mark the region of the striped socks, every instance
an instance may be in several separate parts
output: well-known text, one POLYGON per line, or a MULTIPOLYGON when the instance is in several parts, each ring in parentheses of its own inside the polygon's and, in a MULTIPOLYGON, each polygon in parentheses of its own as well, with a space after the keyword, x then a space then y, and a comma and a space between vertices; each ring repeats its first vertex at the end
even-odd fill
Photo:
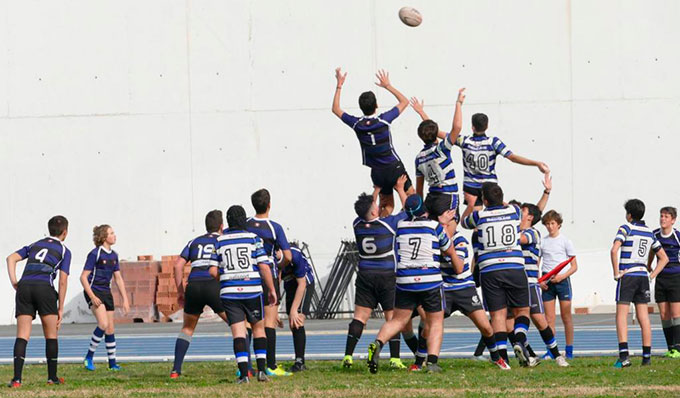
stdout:
POLYGON ((95 353, 99 344, 104 336, 104 330, 103 330, 97 326, 94 330, 91 339, 89 348, 85 358, 89 359, 93 359, 95 353))
POLYGON ((116 367, 116 342, 114 334, 106 334, 105 337, 105 341, 107 352, 109 368, 116 367))
POLYGON ((262 337, 258 338, 257 337, 253 339, 253 344, 256 360, 258 371, 265 371, 267 364, 267 339, 262 337))

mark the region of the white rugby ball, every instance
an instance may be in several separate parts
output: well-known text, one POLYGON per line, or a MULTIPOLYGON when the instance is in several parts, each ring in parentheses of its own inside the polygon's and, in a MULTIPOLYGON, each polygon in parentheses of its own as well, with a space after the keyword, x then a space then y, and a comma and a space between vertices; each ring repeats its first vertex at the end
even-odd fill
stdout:
POLYGON ((398 15, 401 21, 408 26, 413 27, 419 26, 422 21, 422 16, 419 11, 412 7, 402 7, 399 11, 398 15))

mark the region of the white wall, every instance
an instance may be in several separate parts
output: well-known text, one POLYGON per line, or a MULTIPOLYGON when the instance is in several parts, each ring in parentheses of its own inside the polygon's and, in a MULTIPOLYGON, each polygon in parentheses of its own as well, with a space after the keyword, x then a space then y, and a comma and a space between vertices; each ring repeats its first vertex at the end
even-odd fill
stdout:
MULTIPOLYGON (((456 1, 411 0, 424 16, 424 25, 415 29, 402 25, 395 15, 402 2, 382 0, 323 1, 166 1, 54 1, 0 0, 0 185, 4 188, 0 198, 0 253, 4 255, 43 236, 49 216, 64 213, 72 223, 67 243, 74 255, 69 298, 80 293, 77 278, 90 246, 91 227, 98 223, 112 223, 120 237, 116 248, 124 259, 148 253, 156 255, 177 253, 188 239, 201 232, 205 212, 240 202, 250 211, 249 193, 264 186, 274 195, 272 217, 284 224, 289 237, 308 241, 318 265, 330 264, 342 238, 351 237, 352 203, 358 192, 371 190, 368 168, 361 167, 359 148, 353 133, 331 115, 330 106, 334 86, 333 69, 339 65, 349 72, 342 103, 346 110, 357 113, 356 99, 361 90, 377 89, 379 103, 387 107, 395 101, 372 84, 376 68, 389 68, 394 85, 409 95, 424 97, 429 115, 449 127, 457 88, 468 87, 465 121, 480 110, 490 115, 490 133, 499 135, 517 153, 547 161, 553 170, 555 189, 549 206, 565 213, 564 231, 580 250, 581 268, 574 281, 576 305, 586 304, 596 291, 606 303, 614 298, 607 250, 623 217, 622 202, 635 195, 648 203, 648 221, 655 226, 659 206, 677 203, 679 184, 665 182, 676 176, 670 162, 680 142, 675 134, 680 124, 680 53, 677 48, 679 3, 675 1, 456 1)), ((541 190, 538 171, 501 161, 497 169, 507 196, 527 201, 537 199, 541 190)), ((395 147, 413 174, 413 158, 421 145, 415 131, 419 119, 410 109, 393 126, 395 147)), ((0 279, 0 323, 12 322, 13 294, 6 275, 0 279)))

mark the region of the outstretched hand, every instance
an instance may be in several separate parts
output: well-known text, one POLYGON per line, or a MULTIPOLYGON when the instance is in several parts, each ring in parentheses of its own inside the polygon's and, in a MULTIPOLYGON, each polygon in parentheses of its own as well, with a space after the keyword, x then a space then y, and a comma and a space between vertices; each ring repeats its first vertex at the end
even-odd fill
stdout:
POLYGON ((346 71, 343 75, 341 68, 339 67, 335 69, 335 75, 337 82, 337 86, 340 87, 343 85, 347 75, 347 73, 346 71))
POLYGON ((411 97, 410 102, 411 107, 418 113, 420 114, 424 109, 424 100, 420 100, 416 97, 411 97))
POLYGON ((376 73, 376 78, 379 80, 375 84, 380 87, 385 88, 389 87, 391 84, 389 78, 389 72, 386 71, 382 69, 376 73))
POLYGON ((465 95, 465 88, 461 88, 458 93, 457 102, 461 103, 461 105, 464 101, 466 96, 465 95))
POLYGON ((451 221, 453 221, 455 217, 455 211, 451 209, 450 209, 438 216, 438 222, 439 220, 440 224, 447 225, 451 223, 451 221))
POLYGON ((542 162, 538 162, 538 164, 537 166, 542 173, 549 173, 550 171, 549 167, 546 163, 542 162))
POLYGON ((402 174, 397 180, 395 184, 395 190, 399 191, 397 192, 404 191, 404 187, 408 178, 406 174, 402 174))
POLYGON ((542 182, 545 190, 546 192, 550 193, 552 189, 552 177, 549 171, 548 172, 544 174, 544 178, 542 182))

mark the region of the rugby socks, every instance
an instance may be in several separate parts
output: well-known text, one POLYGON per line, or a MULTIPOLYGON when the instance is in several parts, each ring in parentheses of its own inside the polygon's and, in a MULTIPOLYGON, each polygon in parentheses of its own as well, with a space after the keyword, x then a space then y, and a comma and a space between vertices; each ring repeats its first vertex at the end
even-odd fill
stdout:
POLYGON ((619 360, 622 361, 626 360, 629 356, 628 345, 627 341, 622 343, 619 343, 619 360))
POLYGON ((105 342, 107 351, 108 361, 109 368, 116 366, 116 342, 114 334, 106 334, 105 337, 105 342))
POLYGON ((233 338, 233 347, 237 362, 238 367, 240 372, 240 378, 243 379, 248 377, 248 354, 247 350, 246 339, 241 337, 242 338, 233 338))
MULTIPOLYGON (((266 362, 268 368, 273 370, 277 368, 276 361, 276 330, 273 328, 269 328, 265 327, 266 341, 266 362)), ((254 348, 257 352, 256 343, 257 337, 254 340, 254 348)))
POLYGON ((436 364, 438 361, 438 357, 439 356, 435 355, 428 354, 427 357, 427 363, 430 364, 436 364))
POLYGON ((58 339, 46 339, 46 355, 48 371, 48 380, 57 381, 58 349, 58 339))
POLYGON ((651 363, 651 346, 643 346, 643 355, 642 363, 643 365, 647 365, 651 363))
POLYGON ((398 332, 393 338, 389 340, 390 356, 392 358, 400 358, 400 335, 398 332))
POLYGON ((673 346, 676 350, 680 350, 680 317, 676 318, 675 317, 672 321, 673 324, 672 329, 672 336, 673 346))
MULTIPOLYGON (((415 364, 418 366, 422 366, 427 356, 427 340, 423 335, 422 337, 422 333, 419 333, 418 342, 418 346, 415 359, 415 364)), ((422 330, 419 331, 422 332, 422 330)))
POLYGON ((568 359, 573 358, 573 345, 566 345, 565 348, 565 353, 568 359))
POLYGON ((531 357, 537 357, 536 353, 533 350, 527 339, 527 341, 524 344, 524 345, 528 352, 531 357))
POLYGON ((667 347, 669 351, 674 348, 674 323, 672 319, 668 319, 670 320, 662 320, 661 322, 665 339, 667 344, 667 347))
POLYGON ((252 369, 251 349, 252 339, 252 328, 247 328, 247 332, 246 347, 247 348, 248 356, 247 363, 248 369, 252 369))
POLYGON ((345 355, 352 355, 359 340, 363 332, 365 325, 361 322, 353 318, 349 325, 346 346, 345 351, 345 355))
POLYGON ((303 325, 303 327, 297 328, 292 330, 293 340, 295 355, 295 361, 298 362, 304 363, 305 350, 306 344, 306 332, 303 325))
POLYGON ((557 343, 551 328, 548 326, 543 330, 539 331, 541 337, 547 348, 551 354, 554 359, 560 355, 557 343))
POLYGON ((100 343, 104 336, 104 330, 103 330, 97 326, 94 330, 91 339, 89 348, 87 353, 86 356, 87 359, 93 359, 94 355, 99 344, 100 343))
POLYGON ((404 340, 411 351, 414 355, 416 354, 418 347, 418 340, 417 336, 412 332, 414 331, 410 331, 405 333, 402 332, 402 337, 403 335, 404 340))
POLYGON ((508 341, 509 341, 511 346, 514 346, 517 342, 514 331, 510 331, 512 332, 508 332, 508 341))
MULTIPOLYGON (((483 336, 480 339, 476 348, 473 355, 478 357, 483 355, 485 347, 488 349, 489 345, 486 340, 487 338, 483 336)), ((493 345, 494 349, 496 347, 495 340, 493 341, 493 345)), ((493 336, 489 338, 493 339, 493 336)))
POLYGON ((183 365, 184 358, 191 342, 192 337, 182 332, 180 332, 177 338, 175 346, 174 358, 174 362, 172 371, 181 374, 182 365, 183 365))
POLYGON ((13 358, 14 368, 14 381, 21 381, 26 352, 26 349, 28 341, 24 339, 20 338, 16 338, 14 346, 13 358))
MULTIPOLYGON (((265 371, 268 363, 269 357, 267 349, 268 343, 268 338, 254 338, 253 342, 253 346, 257 364, 258 371, 265 371)), ((269 367, 274 370, 276 365, 274 361, 274 367, 269 367)))
POLYGON ((495 334, 496 346, 499 354, 502 359, 504 359, 507 364, 509 360, 507 353, 507 332, 499 332, 495 334))
POLYGON ((520 344, 524 346, 527 340, 527 335, 529 324, 529 318, 525 316, 519 316, 515 318, 514 331, 515 343, 520 344))
MULTIPOLYGON (((490 354, 491 360, 495 362, 499 360, 500 356, 497 348, 496 341, 493 335, 488 337, 482 336, 482 340, 483 345, 482 346, 481 353, 478 355, 476 350, 475 353, 476 356, 480 356, 483 354, 484 346, 488 349, 490 354)), ((479 350, 479 344, 478 347, 479 350)))

